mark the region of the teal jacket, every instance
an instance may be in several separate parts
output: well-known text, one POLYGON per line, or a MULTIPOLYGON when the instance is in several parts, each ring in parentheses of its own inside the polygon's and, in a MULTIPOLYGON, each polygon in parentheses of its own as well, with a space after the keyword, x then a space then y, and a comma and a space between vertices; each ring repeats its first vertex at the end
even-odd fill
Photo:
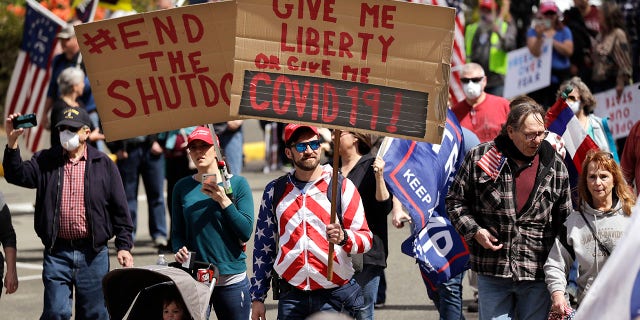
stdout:
POLYGON ((243 244, 249 240, 253 231, 254 213, 254 205, 250 187, 246 179, 240 176, 231 176, 231 182, 234 204, 224 209, 215 201, 201 192, 201 183, 189 176, 178 181, 175 186, 173 192, 171 231, 171 239, 173 252, 177 252, 182 246, 186 246, 188 250, 196 252, 196 260, 215 264, 219 269, 221 275, 229 275, 241 273, 246 271, 246 255, 243 249, 243 244))

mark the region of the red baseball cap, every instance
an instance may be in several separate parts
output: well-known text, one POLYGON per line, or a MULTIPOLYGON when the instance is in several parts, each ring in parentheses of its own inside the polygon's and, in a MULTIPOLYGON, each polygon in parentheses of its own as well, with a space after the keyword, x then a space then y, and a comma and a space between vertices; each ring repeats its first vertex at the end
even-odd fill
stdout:
POLYGON ((284 132, 284 140, 286 144, 289 144, 291 138, 295 132, 301 129, 307 129, 313 132, 317 135, 318 135, 318 130, 316 127, 312 126, 305 125, 293 124, 290 123, 285 127, 284 132))
POLYGON ((202 126, 198 126, 188 137, 188 146, 189 144, 190 146, 193 141, 200 140, 210 145, 213 145, 213 140, 212 135, 210 131, 207 127, 202 126))
POLYGON ((551 12, 558 13, 559 10, 555 2, 551 1, 540 2, 539 12, 540 12, 543 14, 547 12, 551 12))
POLYGON ((480 8, 486 8, 490 10, 493 10, 498 8, 498 6, 495 0, 480 0, 479 5, 480 8))

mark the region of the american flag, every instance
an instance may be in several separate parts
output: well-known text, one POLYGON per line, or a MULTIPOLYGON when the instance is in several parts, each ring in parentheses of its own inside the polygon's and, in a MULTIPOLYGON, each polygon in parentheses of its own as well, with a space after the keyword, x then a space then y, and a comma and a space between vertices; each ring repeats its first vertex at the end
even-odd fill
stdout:
POLYGON ((464 65, 466 60, 465 51, 464 29, 465 25, 464 13, 462 9, 462 0, 409 0, 409 2, 451 7, 456 9, 455 28, 451 64, 451 73, 449 85, 449 91, 452 105, 454 105, 465 98, 460 77, 460 68, 464 65))
MULTIPOLYGON (((54 49, 57 42, 56 35, 66 23, 34 0, 27 0, 27 7, 24 26, 23 37, 18 56, 7 92, 5 107, 5 118, 10 114, 18 112, 22 114, 36 113, 37 119, 42 118, 46 95, 51 75, 50 67, 54 54, 54 49)), ((40 125, 26 131, 25 139, 27 148, 34 152, 38 149, 44 128, 40 125)))

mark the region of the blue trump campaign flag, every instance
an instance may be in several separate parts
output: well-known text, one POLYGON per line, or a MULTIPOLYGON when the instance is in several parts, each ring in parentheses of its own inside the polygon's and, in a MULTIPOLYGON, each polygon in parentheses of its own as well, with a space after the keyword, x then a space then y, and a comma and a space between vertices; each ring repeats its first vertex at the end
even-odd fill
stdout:
POLYGON ((469 256, 468 246, 449 221, 445 205, 445 198, 450 184, 463 160, 463 141, 462 130, 454 114, 449 109, 441 145, 387 137, 383 147, 385 166, 385 180, 394 194, 407 209, 412 220, 412 234, 402 245, 402 252, 416 259, 422 272, 425 283, 429 289, 435 290, 437 285, 446 281, 465 270, 469 256))

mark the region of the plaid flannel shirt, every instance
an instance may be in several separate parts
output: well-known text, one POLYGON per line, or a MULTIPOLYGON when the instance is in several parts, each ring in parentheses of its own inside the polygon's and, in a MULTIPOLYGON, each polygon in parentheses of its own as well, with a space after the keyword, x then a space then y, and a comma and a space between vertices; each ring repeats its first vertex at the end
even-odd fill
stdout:
POLYGON ((480 274, 512 279, 516 281, 529 280, 544 280, 543 266, 553 245, 556 232, 565 220, 571 208, 571 202, 568 172, 561 158, 545 140, 538 150, 539 166, 533 191, 520 212, 516 212, 515 191, 514 162, 507 160, 501 168, 496 167, 497 177, 493 178, 478 166, 478 161, 496 145, 491 141, 480 145, 469 152, 450 187, 446 200, 447 209, 453 225, 469 244, 471 269, 480 274), (473 237, 480 228, 490 229, 504 246, 498 251, 485 250, 473 237))

